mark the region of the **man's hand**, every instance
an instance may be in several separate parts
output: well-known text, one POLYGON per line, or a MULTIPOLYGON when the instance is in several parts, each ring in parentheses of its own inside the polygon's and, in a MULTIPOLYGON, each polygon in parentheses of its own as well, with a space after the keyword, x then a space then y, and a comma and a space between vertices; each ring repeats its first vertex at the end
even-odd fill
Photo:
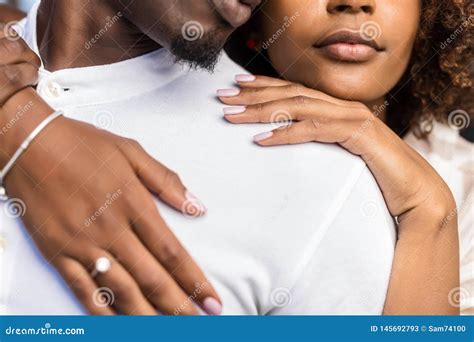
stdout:
POLYGON ((0 5, 0 23, 9 23, 11 22, 20 20, 25 17, 25 13, 11 6, 5 5, 0 5))
POLYGON ((204 214, 205 209, 195 197, 189 194, 177 175, 148 155, 137 142, 122 138, 84 123, 61 117, 52 122, 34 141, 5 179, 6 190, 10 197, 21 199, 27 207, 23 220, 32 237, 47 260, 55 266, 83 304, 93 314, 198 314, 192 302, 198 302, 209 314, 218 314, 220 310, 217 294, 202 272, 182 246, 161 217, 149 191, 171 206, 189 215, 198 216, 204 214), (104 256, 113 262, 109 272, 94 274, 95 261, 104 256), (104 297, 113 298, 108 307, 101 304, 98 291, 105 290, 104 297))
MULTIPOLYGON (((46 259, 54 265, 88 311, 94 314, 197 314, 193 301, 200 305, 208 314, 219 314, 221 306, 217 294, 204 275, 161 218, 150 193, 154 191, 164 202, 195 217, 204 214, 204 208, 184 187, 177 175, 153 159, 135 142, 119 137, 83 123, 61 117, 52 122, 34 141, 5 179, 5 185, 9 196, 24 202, 28 209, 23 218, 26 227, 46 259), (96 259, 106 257, 112 261, 111 270, 93 276, 96 259)), ((0 148, 0 168, 4 166, 27 135, 53 111, 29 86, 36 84, 40 59, 8 27, 0 26, 0 148)))
POLYGON ((0 106, 4 104, 11 96, 25 88, 36 84, 38 77, 38 69, 41 63, 39 58, 27 45, 8 25, 0 24, 0 106))

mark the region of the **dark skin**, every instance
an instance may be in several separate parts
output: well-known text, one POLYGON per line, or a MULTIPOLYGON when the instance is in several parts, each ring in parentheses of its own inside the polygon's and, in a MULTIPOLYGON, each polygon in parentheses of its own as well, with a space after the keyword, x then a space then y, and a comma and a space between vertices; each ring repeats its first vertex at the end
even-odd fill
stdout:
MULTIPOLYGON (((5 186, 10 197, 23 200, 28 209, 22 219, 45 258, 55 267, 87 310, 93 314, 174 314, 179 307, 179 314, 198 314, 194 305, 185 305, 191 296, 208 314, 218 314, 221 309, 218 295, 203 273, 177 239, 161 217, 152 199, 152 193, 171 206, 185 213, 190 207, 196 207, 193 215, 197 217, 205 213, 204 206, 191 195, 176 174, 152 158, 135 142, 61 116, 50 124, 34 141, 5 179, 5 186), (106 194, 115 193, 118 188, 124 193, 99 220, 85 230, 83 221, 102 205, 106 194), (93 295, 96 288, 106 286, 114 292, 116 299, 112 306, 103 307, 94 304, 93 295), (90 277, 96 258, 106 255, 112 262, 112 268, 106 274, 90 277)), ((118 62, 155 50, 161 46, 171 48, 182 36, 181 31, 183 24, 191 20, 199 20, 204 30, 203 39, 188 48, 187 53, 202 44, 211 36, 215 51, 219 50, 233 30, 214 9, 213 1, 139 1, 115 1, 85 2, 78 0, 45 0, 41 4, 38 20, 38 40, 44 64, 49 70, 118 62), (83 47, 105 24, 105 16, 114 17, 119 12, 124 14, 89 50, 83 47)), ((26 53, 22 56, 28 65, 34 63, 30 77, 17 73, 18 82, 5 81, 13 85, 5 96, 10 96, 0 111, 0 123, 2 127, 15 118, 17 108, 31 102, 34 114, 26 113, 4 134, 0 136, 0 165, 4 165, 28 134, 53 111, 29 86, 35 84, 39 62, 37 58, 20 39, 17 45, 26 53)), ((14 63, 6 57, 19 55, 5 48, 0 58, 6 63, 14 63)))
MULTIPOLYGON (((55 46, 61 46, 61 44, 66 44, 69 48, 70 51, 79 51, 83 47, 84 39, 85 39, 91 36, 85 34, 81 36, 81 32, 87 32, 91 33, 96 32, 101 28, 101 24, 96 22, 87 24, 87 21, 77 19, 74 23, 68 22, 63 24, 69 25, 68 29, 63 32, 58 36, 52 38, 47 29, 43 28, 44 33, 44 37, 48 36, 48 39, 42 39, 43 42, 50 40, 49 44, 41 44, 42 50, 49 57, 46 61, 51 69, 64 67, 83 66, 88 66, 92 58, 97 58, 103 61, 103 63, 110 63, 117 59, 116 61, 129 58, 135 54, 139 55, 141 50, 144 53, 152 50, 154 46, 171 46, 171 40, 161 39, 159 35, 163 32, 157 31, 150 32, 146 35, 140 34, 141 30, 136 30, 138 26, 142 27, 142 30, 147 31, 146 28, 152 26, 149 18, 151 17, 139 11, 133 16, 127 16, 128 22, 124 22, 122 26, 118 24, 110 31, 111 35, 101 38, 101 43, 76 56, 77 58, 72 58, 74 57, 72 52, 67 55, 62 55, 55 50, 55 46), (123 56, 123 46, 129 47, 130 55, 123 56), (83 45, 78 45, 78 41, 74 39, 68 41, 68 37, 82 37, 82 43, 79 38, 79 42, 83 45), (136 46, 131 46, 130 41, 134 39, 140 43, 136 46), (125 31, 123 35, 119 34, 115 36, 111 34, 122 31, 121 30, 125 31), (140 25, 136 25, 131 23, 140 23, 140 25), (139 15, 142 13, 143 16, 139 15), (67 58, 63 56, 68 56, 67 58)), ((76 281, 81 281, 81 286, 71 286, 76 290, 76 294, 81 297, 87 308, 96 313, 111 313, 116 309, 127 313, 129 309, 140 308, 137 310, 153 310, 149 305, 149 297, 145 296, 139 296, 140 289, 137 291, 135 284, 135 298, 128 298, 128 301, 117 303, 118 308, 113 308, 108 312, 109 308, 104 309, 101 311, 91 305, 90 300, 90 289, 92 289, 94 285, 93 283, 84 283, 84 279, 88 280, 88 273, 83 271, 82 265, 91 262, 86 260, 82 264, 78 263, 67 265, 63 267, 63 275, 69 282, 68 278, 72 279, 72 283, 69 285, 74 285, 76 281)), ((407 293, 412 295, 417 293, 416 291, 396 286, 405 283, 396 281, 398 279, 410 278, 412 271, 408 268, 404 266, 399 268, 408 275, 404 276, 394 277, 395 282, 391 284, 391 293, 389 298, 396 299, 388 302, 386 308, 386 313, 414 313, 419 307, 412 308, 404 303, 400 298, 409 297, 403 294, 407 293), (402 294, 397 294, 398 292, 402 294)), ((425 232, 412 234, 411 229, 407 229, 406 232, 408 238, 404 240, 404 244, 399 244, 399 251, 402 247, 407 250, 411 250, 415 249, 412 245, 418 243, 417 239, 426 240, 426 236, 425 232)), ((257 83, 253 84, 242 85, 243 88, 247 87, 250 91, 252 87, 258 88, 263 87, 268 87, 271 94, 271 88, 274 87, 286 86, 286 84, 273 84, 274 81, 269 81, 259 80, 257 83), (258 82, 263 82, 262 84, 258 84, 258 82)), ((453 308, 446 306, 446 302, 442 302, 438 303, 430 303, 431 309, 434 312, 446 312, 446 307, 450 313, 454 313, 453 308)), ((62 126, 65 136, 61 137, 61 141, 65 140, 69 132, 72 136, 76 133, 79 123, 71 123, 69 128, 66 126, 62 126)), ((107 6, 93 9, 107 15, 113 15, 117 13, 115 8, 112 6, 107 6)), ((213 29, 221 30, 224 36, 232 31, 230 27, 223 26, 221 21, 218 20, 214 23, 218 24, 213 29)), ((45 241, 42 243, 37 241, 42 247, 43 252, 50 252, 53 247, 54 251, 54 243, 51 241, 45 241)), ((421 253, 423 254, 417 256, 417 259, 421 258, 426 261, 427 266, 431 265, 432 255, 428 253, 421 253)), ((44 2, 46 10, 52 11, 58 8, 54 9, 51 1, 44 2)), ((63 6, 61 10, 68 11, 78 2, 69 2, 67 6, 63 6)), ((53 146, 56 141, 52 133, 49 138, 45 138, 44 144, 50 143, 49 139, 51 139, 53 146)), ((104 143, 108 140, 108 138, 97 136, 97 144, 104 143)), ((179 25, 170 25, 172 26, 167 28, 172 31, 179 31, 179 25)), ((56 210, 60 213, 61 203, 60 201, 51 210, 56 210)), ((243 99, 236 99, 238 102, 227 102, 230 104, 249 104, 239 101, 243 99)), ((173 303, 167 303, 163 306, 168 309, 172 308, 173 303)), ((440 216, 445 217, 445 209, 444 207, 439 211, 441 212, 440 216)), ((174 297, 170 302, 176 302, 179 306, 179 298, 174 297)), ((94 130, 89 130, 90 135, 91 137, 95 135, 94 130)), ((130 313, 140 313, 143 311, 138 311, 135 309, 130 313)), ((410 299, 407 302, 416 304, 416 301, 410 299)), ((28 162, 23 162, 24 168, 28 167, 28 162)), ((428 252, 434 250, 438 250, 438 248, 427 249, 428 252)), ((129 154, 131 155, 137 154, 137 150, 136 150, 129 154)), ((61 238, 57 242, 59 246, 62 243, 61 238)), ((373 99, 367 99, 366 103, 370 103, 373 99)), ((182 186, 180 190, 177 191, 179 197, 179 193, 182 193, 182 186)), ((198 6, 204 4, 201 2, 196 2, 198 6)), ((291 85, 290 85, 289 89, 297 89, 291 85)), ((125 164, 122 164, 121 168, 126 169, 125 164)), ((404 225, 411 226, 416 225, 411 223, 404 225)), ((91 261, 95 257, 92 252, 91 261)), ((93 186, 89 191, 95 191, 93 186)), ((36 219, 32 218, 32 225, 36 219)), ((398 262, 403 266, 405 262, 398 262)), ((60 16, 51 16, 57 19, 60 16)), ((403 255, 407 253, 398 253, 396 254, 403 255)), ((166 37, 171 37, 172 35, 167 34, 166 37)), ((334 96, 342 96, 339 94, 334 94, 334 96)), ((64 174, 70 177, 72 173, 69 174, 64 174)), ((62 241, 67 241, 67 236, 62 241)), ((212 23, 212 15, 209 17, 212 23)), ((23 97, 24 101, 29 97, 23 97)), ((124 153, 126 160, 128 155, 124 153)), ((28 96, 34 97, 33 93, 28 96)), ((59 25, 60 23, 53 24, 51 25, 59 25)), ((336 85, 341 83, 339 82, 335 82, 336 85)), ((147 3, 144 5, 150 5, 151 3, 147 3)), ((119 145, 123 141, 118 141, 119 145)), ((74 226, 74 224, 69 224, 69 226, 74 226)), ((185 279, 185 275, 183 273, 183 279, 185 279)), ((131 279, 132 283, 136 279, 131 279)), ((158 307, 162 308, 158 302, 158 307)), ((33 210, 37 210, 36 209, 33 205, 33 210)), ((416 221, 417 216, 413 217, 416 221)), ((78 247, 82 248, 81 243, 78 247)), ((94 181, 99 181, 99 179, 95 179, 94 181)), ((455 266, 451 269, 457 269, 455 266)), ((326 78, 327 81, 332 79, 326 78)), ((203 11, 206 7, 202 7, 203 11)), ((312 93, 309 89, 308 93, 312 93)), ((289 95, 287 91, 285 95, 289 95)), ((117 139, 117 137, 113 137, 113 139, 117 139)), ((268 140, 267 144, 271 144, 268 140)), ((31 155, 35 155, 34 151, 31 155)), ((24 158, 24 160, 28 160, 28 158, 24 158)), ((89 167, 93 167, 92 163, 89 167)), ((75 183, 71 180, 71 184, 75 183)), ((54 186, 54 182, 50 185, 54 186)), ((31 203, 35 203, 32 199, 31 203)), ((202 22, 205 22, 204 17, 202 22)), ((179 203, 179 200, 174 204, 179 203)), ((112 235, 115 232, 111 231, 112 235)), ((61 2, 55 2, 57 3, 61 4, 61 2)), ((47 106, 45 110, 47 113, 47 106)), ((156 1, 152 3, 156 4, 156 1)), ((335 4, 338 1, 334 1, 335 4)), ((300 86, 298 89, 302 89, 300 86)), ((336 100, 337 103, 340 100, 336 100)), ((31 160, 35 160, 33 157, 31 160)), ((77 178, 76 181, 80 181, 77 178)), ((138 197, 137 200, 141 200, 138 197)), ((27 193, 28 191, 23 190, 27 193)), ((150 8, 145 9, 150 10, 150 8)), ((104 179, 106 178, 104 174, 104 179)), ((100 192, 98 194, 100 197, 100 192)))
POLYGON ((0 22, 3 23, 8 23, 14 21, 18 21, 22 19, 25 15, 23 12, 17 9, 10 6, 4 5, 0 5, 0 22))
MULTIPOLYGON (((206 32, 218 33, 217 44, 222 46, 233 30, 231 26, 223 21, 219 14, 214 11, 212 3, 208 1, 158 1, 152 0, 130 1, 95 1, 85 3, 79 0, 67 1, 58 1, 48 0, 42 2, 39 11, 45 15, 38 16, 38 35, 39 47, 47 69, 53 71, 61 69, 114 63, 136 57, 163 47, 172 49, 173 41, 181 36, 181 29, 186 22, 191 20, 198 21, 206 32), (93 44, 89 49, 84 49, 84 43, 87 42, 105 27, 107 19, 118 15, 120 19, 110 27, 97 43, 93 44), (88 15, 76 15, 82 13, 88 15)), ((207 39, 205 34, 202 39, 207 39)))
MULTIPOLYGON (((450 292, 459 287, 459 249, 456 213, 456 204, 448 186, 428 162, 400 138, 384 123, 386 106, 382 106, 388 93, 401 78, 409 62, 420 19, 421 1, 408 0, 386 1, 364 0, 324 0, 273 0, 265 3, 258 32, 253 33, 263 41, 281 26, 281 22, 267 18, 285 18, 299 12, 298 17, 268 49, 268 58, 282 79, 275 79, 261 76, 246 82, 237 81, 241 92, 234 97, 221 97, 222 102, 231 106, 244 106, 245 110, 224 117, 232 124, 241 124, 271 122, 273 113, 280 111, 288 114, 285 119, 293 121, 290 125, 255 137, 255 142, 263 147, 314 142, 321 143, 336 143, 364 160, 377 181, 391 214, 398 219, 398 237, 384 313, 390 315, 437 314, 459 314, 459 308, 450 303, 450 292), (317 44, 329 35, 342 30, 364 33, 367 22, 378 31, 374 38, 380 50, 356 61, 353 54, 331 55, 317 44), (379 105, 372 112, 373 105, 379 105)), ((355 50, 367 47, 360 44, 340 43, 332 49, 355 50)))

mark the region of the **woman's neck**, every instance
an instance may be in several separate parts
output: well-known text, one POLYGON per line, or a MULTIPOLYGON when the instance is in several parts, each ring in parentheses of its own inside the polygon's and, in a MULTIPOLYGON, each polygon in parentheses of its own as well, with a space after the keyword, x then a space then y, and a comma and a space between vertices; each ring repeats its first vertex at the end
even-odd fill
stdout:
POLYGON ((53 71, 67 68, 82 67, 97 65, 109 64, 133 58, 155 50, 161 47, 153 41, 126 19, 121 11, 120 1, 94 1, 86 2, 79 0, 43 0, 38 11, 37 24, 37 37, 39 50, 47 70, 53 71))

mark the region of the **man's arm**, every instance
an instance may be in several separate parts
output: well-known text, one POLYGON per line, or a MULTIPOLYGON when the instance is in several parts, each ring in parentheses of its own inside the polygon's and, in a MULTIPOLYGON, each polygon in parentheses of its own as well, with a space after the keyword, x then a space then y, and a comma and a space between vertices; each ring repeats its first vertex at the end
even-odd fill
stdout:
MULTIPOLYGON (((177 239, 161 217, 152 198, 151 192, 155 193, 165 202, 180 211, 190 210, 204 215, 203 206, 189 194, 177 175, 149 156, 137 143, 96 128, 90 125, 60 116, 49 124, 33 141, 4 179, 4 185, 12 203, 20 203, 26 207, 20 210, 23 223, 47 261, 54 265, 88 311, 94 314, 154 314, 159 313, 172 314, 189 301, 189 296, 198 293, 196 301, 208 314, 218 314, 220 305, 217 294, 203 273, 177 239), (114 294, 115 300, 112 306, 97 305, 93 295, 99 287, 108 287, 114 294), (90 216, 102 207, 110 194, 119 194, 115 201, 99 219, 86 223, 90 216), (98 276, 92 275, 97 259, 107 257, 112 264, 111 270, 98 276), (210 285, 201 289, 203 283, 210 285)), ((19 38, 3 37, 0 42, 0 94, 6 101, 0 109, 0 169, 4 167, 29 133, 54 111, 39 96, 30 86, 36 82, 39 60, 19 38)), ((196 314, 198 310, 192 305, 185 305, 180 314, 196 314)))

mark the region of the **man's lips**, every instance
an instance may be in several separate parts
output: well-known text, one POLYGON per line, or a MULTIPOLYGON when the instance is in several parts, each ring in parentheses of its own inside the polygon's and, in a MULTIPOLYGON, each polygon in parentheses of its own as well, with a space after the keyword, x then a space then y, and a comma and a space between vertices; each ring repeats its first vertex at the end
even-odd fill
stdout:
POLYGON ((314 45, 316 48, 321 50, 325 55, 332 59, 345 62, 364 62, 369 60, 380 52, 385 50, 379 46, 377 42, 369 37, 364 37, 360 32, 345 30, 333 33, 314 45))
POLYGON ((232 26, 236 28, 242 25, 249 20, 253 9, 255 9, 261 2, 261 0, 211 0, 216 10, 221 16, 225 20, 232 26))

